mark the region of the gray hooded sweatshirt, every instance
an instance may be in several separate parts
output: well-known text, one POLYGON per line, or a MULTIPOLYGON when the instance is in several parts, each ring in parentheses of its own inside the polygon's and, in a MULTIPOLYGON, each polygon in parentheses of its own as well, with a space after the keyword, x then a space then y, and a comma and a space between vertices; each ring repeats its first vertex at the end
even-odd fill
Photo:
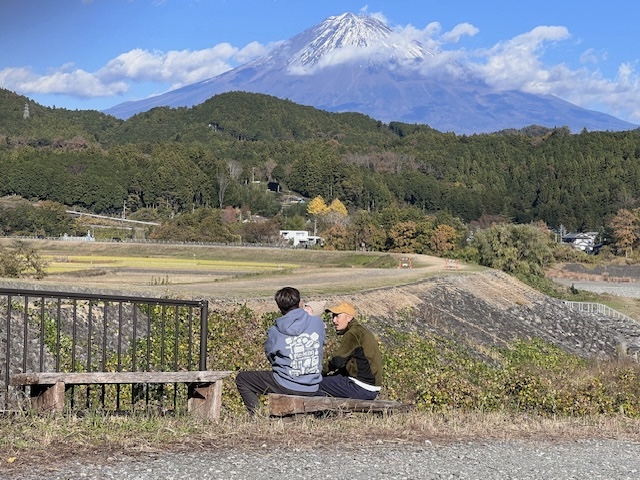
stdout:
POLYGON ((320 317, 310 315, 303 308, 298 308, 275 320, 275 325, 267 329, 267 339, 265 343, 265 353, 272 366, 275 380, 284 387, 290 390, 308 393, 316 392, 322 379, 322 373, 323 350, 326 336, 324 323, 320 317))

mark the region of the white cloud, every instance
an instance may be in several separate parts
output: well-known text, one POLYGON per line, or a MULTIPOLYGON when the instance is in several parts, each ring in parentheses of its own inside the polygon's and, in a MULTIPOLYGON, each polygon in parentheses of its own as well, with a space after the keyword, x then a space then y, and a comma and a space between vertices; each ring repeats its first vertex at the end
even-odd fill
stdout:
POLYGON ((360 9, 358 13, 360 14, 358 15, 364 15, 369 16, 378 20, 386 24, 388 24, 388 20, 385 15, 381 12, 369 12, 369 8, 368 5, 366 5, 360 9))
MULTIPOLYGON (((571 69, 564 63, 548 65, 542 60, 548 48, 570 38, 569 31, 565 27, 541 26, 505 42, 499 43, 487 50, 471 52, 464 60, 472 72, 489 85, 499 90, 517 90, 535 94, 552 94, 584 108, 608 112, 613 115, 635 122, 640 121, 640 76, 632 64, 621 64, 616 78, 604 78, 600 72, 589 70, 586 66, 578 69, 571 69)), ((579 60, 585 64, 606 60, 606 52, 591 50, 584 51, 579 60)))
POLYGON ((416 41, 422 44, 427 49, 431 51, 439 51, 443 42, 438 38, 442 29, 440 22, 432 22, 423 29, 419 29, 410 24, 404 27, 395 30, 394 35, 405 37, 409 41, 416 41))
POLYGON ((580 56, 580 63, 591 63, 595 64, 601 61, 605 61, 607 58, 607 53, 604 51, 598 51, 592 48, 590 48, 583 52, 580 56))
POLYGON ((549 64, 545 62, 545 53, 552 48, 560 48, 561 44, 571 38, 570 32, 564 26, 538 26, 530 31, 485 49, 467 50, 463 48, 448 48, 448 44, 459 43, 464 36, 472 36, 479 33, 479 28, 463 22, 444 34, 440 23, 434 22, 421 29, 409 25, 395 30, 395 35, 402 36, 409 40, 419 41, 431 55, 426 57, 418 69, 422 75, 444 79, 465 79, 471 76, 498 90, 517 90, 535 94, 551 94, 585 108, 606 112, 636 123, 640 122, 640 75, 634 64, 621 64, 615 78, 604 78, 600 71, 587 69, 586 65, 599 63, 607 60, 607 52, 603 50, 587 49, 577 60, 586 66, 574 70, 563 63, 549 64))
POLYGON ((570 88, 570 82, 563 83, 564 89, 559 96, 573 103, 600 111, 606 111, 613 115, 628 119, 639 124, 640 122, 640 75, 632 63, 624 63, 619 67, 616 77, 612 79, 603 78, 600 72, 589 72, 585 70, 570 78, 574 83, 574 89, 570 88))
POLYGON ((446 42, 454 43, 458 43, 463 36, 474 36, 480 32, 478 28, 468 23, 462 23, 457 25, 450 31, 442 35, 442 39, 446 42))
POLYGON ((46 75, 38 75, 28 68, 8 68, 0 71, 0 85, 12 90, 33 94, 47 94, 54 93, 86 98, 94 97, 119 95, 127 92, 129 88, 127 82, 119 81, 105 83, 92 74, 80 69, 69 71, 62 70, 46 75))
POLYGON ((109 62, 96 73, 99 77, 111 80, 120 79, 132 80, 138 82, 154 82, 180 84, 190 83, 214 76, 233 68, 229 62, 238 53, 238 49, 227 43, 223 43, 209 49, 193 51, 188 50, 164 52, 135 49, 120 55, 109 62))
POLYGON ((234 55, 234 59, 241 64, 248 62, 254 59, 267 54, 277 43, 271 44, 266 46, 254 41, 248 44, 234 55))
POLYGON ((485 55, 486 60, 483 65, 476 65, 474 69, 488 84, 499 90, 522 90, 534 93, 544 93, 540 91, 549 79, 552 73, 549 69, 545 68, 540 58, 547 43, 562 40, 569 38, 569 31, 564 27, 554 27, 543 26, 535 28, 529 32, 515 37, 508 41, 499 43, 487 51, 485 55))
POLYGON ((61 94, 84 98, 104 97, 123 94, 129 90, 130 84, 147 82, 166 85, 170 90, 216 76, 256 57, 265 54, 268 48, 257 42, 253 42, 240 49, 228 43, 222 43, 208 49, 192 51, 188 50, 164 52, 135 49, 118 56, 94 73, 75 68, 70 64, 66 64, 47 74, 38 74, 27 68, 7 68, 0 71, 0 86, 27 94, 61 94))

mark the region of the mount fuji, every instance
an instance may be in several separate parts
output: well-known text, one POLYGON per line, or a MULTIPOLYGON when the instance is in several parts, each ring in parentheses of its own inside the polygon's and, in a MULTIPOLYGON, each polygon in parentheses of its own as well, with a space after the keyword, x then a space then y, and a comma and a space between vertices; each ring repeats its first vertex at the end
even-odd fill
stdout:
POLYGON ((574 132, 607 130, 612 131, 630 130, 639 127, 604 113, 584 109, 551 95, 536 95, 514 90, 497 92, 459 64, 450 64, 445 69, 425 68, 433 53, 416 41, 406 42, 382 21, 372 17, 347 13, 332 17, 278 45, 269 54, 209 79, 142 100, 122 103, 103 112, 124 119, 159 106, 188 107, 200 104, 217 94, 233 91, 262 93, 331 112, 359 112, 386 123, 394 121, 423 124, 444 132, 450 131, 459 134, 486 133, 537 125, 553 128, 567 126, 574 132), (457 75, 447 74, 451 69, 456 69, 457 75))

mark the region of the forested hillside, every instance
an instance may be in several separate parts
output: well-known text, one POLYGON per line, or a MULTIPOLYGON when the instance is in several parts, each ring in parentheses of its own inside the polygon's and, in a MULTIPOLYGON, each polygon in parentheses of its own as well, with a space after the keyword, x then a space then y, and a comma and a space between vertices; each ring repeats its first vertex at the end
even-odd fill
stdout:
POLYGON ((328 202, 338 199, 352 215, 359 211, 374 213, 390 208, 410 206, 426 214, 445 214, 466 223, 488 216, 499 216, 519 224, 541 220, 551 227, 562 225, 569 230, 602 230, 620 208, 635 208, 640 195, 640 131, 571 133, 565 128, 548 129, 534 126, 523 130, 468 136, 439 132, 425 125, 383 124, 361 114, 333 114, 263 95, 234 92, 216 96, 195 108, 158 108, 123 121, 97 112, 46 108, 12 92, 0 90, 0 196, 17 195, 32 200, 47 200, 95 213, 119 214, 126 204, 127 213, 161 209, 164 216, 172 217, 205 207, 242 209, 246 212, 272 217, 280 211, 280 200, 266 190, 267 182, 278 182, 281 192, 292 192, 308 198, 320 196, 328 202))

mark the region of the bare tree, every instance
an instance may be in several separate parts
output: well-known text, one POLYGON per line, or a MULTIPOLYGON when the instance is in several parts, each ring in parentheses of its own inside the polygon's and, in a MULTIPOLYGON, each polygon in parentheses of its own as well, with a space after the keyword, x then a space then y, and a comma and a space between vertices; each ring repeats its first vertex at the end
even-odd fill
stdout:
POLYGON ((264 166, 265 176, 266 176, 268 181, 272 181, 272 174, 274 169, 276 168, 277 164, 273 159, 269 159, 265 162, 264 166))
POLYGON ((229 175, 233 180, 237 180, 241 174, 242 172, 242 165, 236 160, 228 160, 227 165, 229 173, 229 175))
POLYGON ((239 177, 242 172, 242 167, 239 161, 233 160, 228 160, 226 165, 218 168, 216 177, 218 185, 218 192, 219 208, 223 209, 224 199, 228 186, 239 177))

